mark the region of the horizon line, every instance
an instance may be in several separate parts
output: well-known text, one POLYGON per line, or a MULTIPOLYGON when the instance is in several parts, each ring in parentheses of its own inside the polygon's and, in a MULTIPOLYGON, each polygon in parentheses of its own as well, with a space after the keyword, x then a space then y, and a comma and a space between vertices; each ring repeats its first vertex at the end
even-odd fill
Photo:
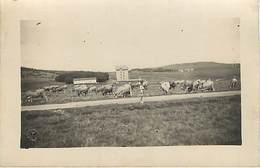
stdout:
MULTIPOLYGON (((129 68, 129 70, 136 69, 142 69, 153 68, 157 68, 173 65, 189 64, 195 63, 193 64, 198 63, 210 63, 225 64, 240 64, 240 62, 236 62, 232 63, 230 62, 228 63, 212 61, 197 61, 193 62, 190 62, 178 63, 163 65, 159 66, 145 67, 138 68, 138 67, 129 68)), ((68 70, 52 69, 46 69, 36 68, 24 66, 21 65, 21 68, 25 68, 38 70, 53 71, 84 71, 99 72, 115 72, 113 71, 108 71, 92 70, 68 70)))

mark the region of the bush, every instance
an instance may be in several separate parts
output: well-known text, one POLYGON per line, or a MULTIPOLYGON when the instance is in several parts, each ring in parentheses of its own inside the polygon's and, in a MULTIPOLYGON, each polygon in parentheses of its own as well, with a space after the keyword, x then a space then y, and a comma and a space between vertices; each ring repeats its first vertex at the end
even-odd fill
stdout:
POLYGON ((67 84, 71 84, 73 83, 73 79, 76 78, 86 78, 95 77, 97 78, 97 82, 104 82, 108 80, 109 79, 109 75, 108 73, 100 72, 81 71, 74 71, 76 72, 71 72, 63 73, 59 75, 55 78, 55 81, 59 82, 63 82, 67 84))

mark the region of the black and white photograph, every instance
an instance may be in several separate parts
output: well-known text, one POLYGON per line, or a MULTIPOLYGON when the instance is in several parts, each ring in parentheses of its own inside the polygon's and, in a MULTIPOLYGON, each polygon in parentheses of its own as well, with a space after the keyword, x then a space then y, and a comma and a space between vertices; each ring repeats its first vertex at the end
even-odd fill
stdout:
POLYGON ((241 130, 241 91, 240 58, 240 17, 222 18, 182 17, 175 13, 174 6, 157 7, 153 4, 148 5, 144 13, 142 3, 133 3, 134 5, 122 5, 98 6, 84 5, 80 11, 63 17, 41 20, 20 20, 21 84, 21 131, 20 148, 60 148, 83 147, 141 147, 164 146, 219 145, 242 145, 241 130))
POLYGON ((175 0, 67 0, 60 1, 46 0, 2 0, 0 4, 0 28, 1 32, 0 57, 0 167, 163 167, 216 167, 259 166, 260 143, 260 107, 259 6, 259 2, 255 0, 191 0, 187 1, 175 0))

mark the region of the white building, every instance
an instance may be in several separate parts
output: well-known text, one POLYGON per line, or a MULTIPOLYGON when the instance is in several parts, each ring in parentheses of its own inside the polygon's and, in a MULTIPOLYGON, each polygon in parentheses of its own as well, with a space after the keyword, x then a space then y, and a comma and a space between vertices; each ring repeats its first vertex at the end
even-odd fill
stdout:
POLYGON ((97 77, 94 77, 90 78, 74 78, 73 80, 73 84, 93 84, 97 83, 96 78, 97 77))
POLYGON ((128 67, 124 65, 119 65, 121 66, 117 66, 115 67, 116 71, 116 75, 117 81, 128 81, 129 79, 128 70, 130 69, 128 67))
POLYGON ((179 72, 190 72, 194 71, 194 68, 186 68, 182 69, 178 69, 179 72))

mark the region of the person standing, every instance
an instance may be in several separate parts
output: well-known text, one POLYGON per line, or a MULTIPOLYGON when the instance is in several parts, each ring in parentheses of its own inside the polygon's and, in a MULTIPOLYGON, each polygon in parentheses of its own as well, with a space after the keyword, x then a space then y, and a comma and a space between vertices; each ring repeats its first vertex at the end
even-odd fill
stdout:
POLYGON ((143 104, 144 103, 143 99, 144 93, 144 89, 145 89, 143 85, 143 82, 140 82, 140 103, 143 104))

